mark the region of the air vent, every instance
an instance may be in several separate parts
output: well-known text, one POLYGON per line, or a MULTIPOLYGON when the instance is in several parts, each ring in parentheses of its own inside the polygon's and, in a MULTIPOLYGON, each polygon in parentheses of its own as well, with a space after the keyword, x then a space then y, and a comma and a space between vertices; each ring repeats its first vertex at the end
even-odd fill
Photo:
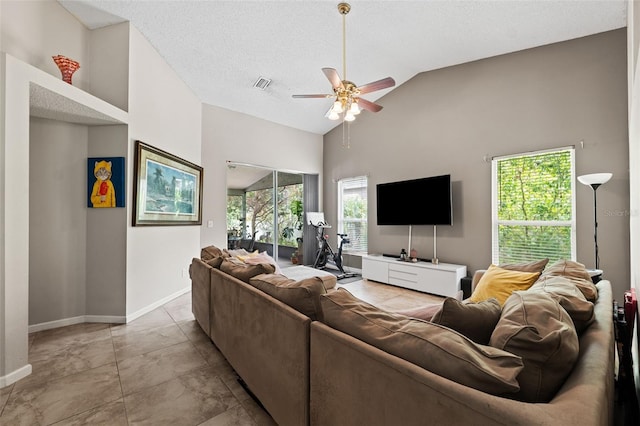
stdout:
POLYGON ((253 87, 255 87, 259 89, 264 90, 269 86, 272 80, 260 76, 256 82, 254 83, 253 87))

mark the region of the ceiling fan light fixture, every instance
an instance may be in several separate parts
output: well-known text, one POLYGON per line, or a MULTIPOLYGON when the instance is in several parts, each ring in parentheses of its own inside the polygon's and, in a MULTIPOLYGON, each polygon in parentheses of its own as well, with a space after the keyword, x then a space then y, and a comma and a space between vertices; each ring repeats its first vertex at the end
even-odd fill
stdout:
MULTIPOLYGON (((351 6, 347 3, 338 3, 338 10, 342 17, 342 52, 343 74, 341 79, 335 68, 322 67, 322 71, 330 82, 333 90, 333 94, 317 94, 293 95, 294 98, 325 98, 334 100, 333 104, 325 114, 326 117, 332 120, 338 120, 341 116, 344 121, 349 122, 354 121, 357 115, 364 109, 375 113, 380 111, 383 107, 375 103, 359 97, 361 95, 395 86, 393 78, 389 77, 360 86, 347 79, 346 58, 346 15, 351 11, 351 6)), ((343 144, 345 136, 343 132, 343 144)))

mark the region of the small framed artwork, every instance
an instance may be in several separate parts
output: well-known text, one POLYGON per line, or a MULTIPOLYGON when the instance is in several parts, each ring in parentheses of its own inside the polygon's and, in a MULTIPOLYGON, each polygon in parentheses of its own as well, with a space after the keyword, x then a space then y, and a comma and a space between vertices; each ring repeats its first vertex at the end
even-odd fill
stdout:
POLYGON ((88 158, 87 167, 87 189, 88 193, 87 204, 88 208, 106 208, 125 207, 125 201, 126 197, 125 190, 126 186, 125 175, 125 157, 96 157, 94 158, 88 158))
POLYGON ((134 193, 133 226, 202 225, 202 193, 203 171, 202 167, 192 163, 140 141, 136 141, 134 167, 134 193))

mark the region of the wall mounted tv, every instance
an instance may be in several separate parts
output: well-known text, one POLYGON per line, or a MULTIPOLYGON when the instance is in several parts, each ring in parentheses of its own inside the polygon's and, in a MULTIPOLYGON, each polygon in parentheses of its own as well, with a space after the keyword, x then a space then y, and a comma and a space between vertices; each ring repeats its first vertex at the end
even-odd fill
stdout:
POLYGON ((450 175, 442 175, 418 179, 378 184, 376 188, 377 196, 377 225, 452 225, 452 199, 450 175))

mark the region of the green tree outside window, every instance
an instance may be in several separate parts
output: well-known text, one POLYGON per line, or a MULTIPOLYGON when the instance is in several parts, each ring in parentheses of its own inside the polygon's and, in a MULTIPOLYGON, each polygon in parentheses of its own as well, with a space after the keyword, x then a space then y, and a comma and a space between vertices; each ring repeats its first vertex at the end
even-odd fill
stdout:
POLYGON ((561 150, 522 155, 493 160, 494 185, 493 226, 493 262, 498 264, 526 262, 548 257, 552 262, 559 259, 575 259, 574 180, 574 156, 573 149, 561 150))

